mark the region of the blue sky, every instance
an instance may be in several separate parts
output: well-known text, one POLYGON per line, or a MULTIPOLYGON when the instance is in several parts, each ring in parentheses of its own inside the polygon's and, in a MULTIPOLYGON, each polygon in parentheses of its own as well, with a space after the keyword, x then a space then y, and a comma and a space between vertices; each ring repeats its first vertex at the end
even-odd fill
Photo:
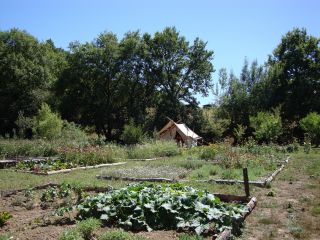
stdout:
MULTIPOLYGON (((108 0, 50 0, 0 0, 0 30, 8 30, 14 27, 26 30, 40 40, 52 39, 57 47, 67 48, 69 43, 76 40, 82 42, 91 41, 100 33, 107 30, 116 33, 120 39, 125 32, 137 30, 152 33, 163 30, 167 26, 175 26, 189 41, 193 41, 197 36, 208 43, 208 48, 216 53, 213 62, 216 71, 213 77, 216 81, 218 69, 225 66, 228 70, 232 69, 238 76, 240 72, 245 56, 250 61, 257 59, 259 63, 263 63, 267 57, 280 42, 282 35, 296 27, 305 27, 310 34, 320 38, 320 1, 316 0, 244 0, 240 1, 234 0, 223 0, 219 1, 211 0, 153 0, 108 0)), ((208 98, 199 97, 200 104, 212 103, 214 98, 211 94, 208 98)))

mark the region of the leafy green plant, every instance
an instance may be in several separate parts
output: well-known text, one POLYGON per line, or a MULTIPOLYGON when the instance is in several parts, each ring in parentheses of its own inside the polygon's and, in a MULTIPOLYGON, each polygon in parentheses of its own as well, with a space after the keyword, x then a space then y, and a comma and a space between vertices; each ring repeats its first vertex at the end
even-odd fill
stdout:
POLYGON ((12 216, 9 212, 3 211, 1 212, 0 213, 0 227, 4 226, 9 219, 13 217, 12 216))
POLYGON ((221 202, 220 199, 205 191, 197 190, 191 187, 178 184, 155 185, 155 184, 140 183, 138 184, 132 184, 127 187, 109 192, 86 198, 82 203, 78 205, 79 217, 83 219, 92 217, 99 218, 106 223, 122 227, 131 230, 173 229, 194 231, 198 234, 206 232, 219 232, 227 228, 231 228, 232 224, 240 219, 242 215, 246 210, 245 206, 221 202))
POLYGON ((210 146, 205 146, 199 147, 200 149, 200 158, 204 160, 214 160, 215 157, 217 153, 217 149, 216 149, 215 145, 208 145, 210 146))
POLYGON ((51 187, 49 188, 43 192, 40 198, 41 202, 53 202, 54 200, 58 195, 57 188, 55 187, 51 187))
POLYGON ((90 240, 93 236, 94 231, 98 229, 101 225, 101 221, 99 219, 93 218, 88 218, 88 219, 78 222, 76 226, 77 231, 78 231, 85 240, 90 240))
POLYGON ((268 143, 274 141, 279 137, 282 132, 282 126, 280 114, 277 110, 275 113, 262 112, 258 112, 256 116, 250 116, 250 123, 251 127, 255 129, 254 136, 260 141, 265 141, 268 143))
POLYGON ((237 142, 237 144, 240 144, 242 142, 243 138, 244 135, 247 128, 247 127, 240 124, 237 124, 237 126, 234 130, 233 132, 237 142))
POLYGON ((300 120, 300 125, 303 130, 307 133, 313 142, 317 145, 319 145, 320 141, 320 114, 315 112, 312 112, 307 115, 307 116, 300 120))
POLYGON ((121 140, 126 144, 134 144, 141 143, 144 137, 144 134, 142 128, 139 126, 135 125, 133 121, 131 120, 129 123, 129 124, 124 125, 124 129, 123 132, 121 136, 121 140))
POLYGON ((44 103, 41 107, 34 121, 34 130, 37 135, 42 138, 50 139, 54 139, 60 137, 63 124, 63 122, 61 118, 57 114, 53 113, 48 105, 44 103))

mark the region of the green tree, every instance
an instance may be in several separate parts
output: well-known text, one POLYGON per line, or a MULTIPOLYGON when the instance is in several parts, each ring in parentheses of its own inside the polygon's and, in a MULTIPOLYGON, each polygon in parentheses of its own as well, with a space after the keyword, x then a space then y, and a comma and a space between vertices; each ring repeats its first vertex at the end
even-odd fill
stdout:
POLYGON ((307 116, 300 120, 300 125, 303 130, 307 133, 312 140, 315 145, 316 143, 317 147, 320 143, 320 114, 315 112, 311 112, 313 113, 309 113, 307 116))
POLYGON ((65 65, 65 56, 63 51, 54 47, 52 41, 40 42, 35 38, 26 32, 16 29, 12 29, 8 31, 0 31, 0 81, 1 85, 0 90, 0 130, 3 135, 6 132, 12 132, 13 128, 16 128, 15 122, 20 111, 27 117, 33 117, 43 102, 47 101, 52 97, 51 93, 51 89, 55 81, 56 81, 65 65))
POLYGON ((153 37, 146 33, 143 38, 148 47, 148 55, 146 62, 149 70, 145 76, 154 80, 157 92, 155 104, 157 105, 158 121, 157 125, 160 126, 166 121, 167 116, 173 119, 178 119, 182 120, 186 117, 184 114, 183 105, 188 104, 191 106, 197 106, 195 96, 197 94, 207 95, 213 86, 212 79, 212 73, 215 71, 211 62, 213 58, 213 52, 206 49, 206 43, 198 38, 194 40, 192 45, 174 28, 167 27, 161 32, 156 32, 153 37))
POLYGON ((50 139, 54 139, 60 137, 63 124, 62 120, 58 114, 52 112, 50 108, 47 104, 42 104, 42 105, 39 111, 34 120, 34 131, 36 135, 42 138, 50 139))
POLYGON ((266 112, 258 112, 256 116, 251 116, 250 119, 250 126, 255 130, 254 134, 257 140, 268 143, 271 142, 276 141, 279 136, 281 135, 282 131, 282 124, 280 115, 278 110, 277 109, 274 113, 266 112))
POLYGON ((269 85, 272 91, 269 97, 272 100, 270 108, 282 104, 282 110, 286 119, 297 120, 311 111, 320 111, 320 55, 320 39, 307 34, 306 29, 294 29, 282 37, 281 43, 277 46, 273 53, 269 58, 268 62, 269 68, 269 85))

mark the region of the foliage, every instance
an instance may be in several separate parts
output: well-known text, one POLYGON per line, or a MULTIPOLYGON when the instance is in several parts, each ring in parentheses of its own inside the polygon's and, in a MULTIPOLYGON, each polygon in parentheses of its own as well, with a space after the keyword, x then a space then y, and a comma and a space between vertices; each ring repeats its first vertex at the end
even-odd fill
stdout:
POLYGON ((244 135, 247 128, 247 127, 240 124, 237 124, 237 126, 234 130, 233 132, 237 142, 239 145, 242 142, 243 138, 244 135))
POLYGON ((144 137, 144 134, 142 129, 140 126, 136 126, 133 121, 130 121, 129 124, 124 125, 124 129, 122 134, 121 135, 121 140, 126 144, 130 144, 128 145, 134 144, 141 143, 144 137))
POLYGON ((313 113, 309 113, 307 116, 300 120, 300 125, 302 129, 306 132, 315 144, 319 145, 320 141, 320 114, 319 114, 315 112, 311 112, 313 113))
POLYGON ((207 146, 198 146, 194 147, 188 151, 188 153, 199 156, 200 159, 205 160, 214 160, 217 153, 218 152, 217 145, 213 144, 211 144, 207 146))
POLYGON ((145 240, 147 239, 141 236, 138 236, 128 232, 126 232, 122 230, 112 230, 105 233, 101 236, 100 235, 99 240, 145 240))
POLYGON ((88 218, 88 219, 78 222, 76 226, 77 231, 78 231, 85 240, 89 240, 92 239, 94 231, 98 229, 101 225, 101 221, 95 218, 88 218))
POLYGON ((63 128, 62 126, 60 141, 65 142, 67 146, 68 145, 83 147, 88 146, 89 144, 89 138, 85 131, 81 129, 81 127, 73 122, 63 121, 63 128))
POLYGON ((19 112, 23 112, 25 118, 30 118, 35 115, 43 102, 49 101, 52 95, 52 88, 57 79, 64 68, 66 64, 64 51, 55 47, 52 41, 48 40, 44 42, 40 42, 34 37, 25 31, 14 28, 8 31, 0 31, 0 80, 1 84, 0 93, 0 133, 4 136, 5 133, 12 133, 12 130, 17 127, 14 123, 17 119, 19 112))
POLYGON ((202 240, 204 239, 200 236, 196 235, 185 234, 181 234, 181 236, 180 234, 178 240, 202 240))
POLYGON ((83 240, 83 239, 79 232, 75 230, 69 230, 65 231, 60 235, 59 240, 83 240))
POLYGON ((41 107, 36 117, 35 116, 34 130, 37 136, 47 139, 54 139, 60 137, 63 124, 63 122, 59 116, 51 111, 50 107, 46 104, 44 102, 41 107))
POLYGON ((24 116, 24 114, 21 110, 20 112, 19 110, 17 119, 15 122, 16 126, 17 124, 18 132, 18 136, 22 138, 26 137, 30 138, 32 135, 33 134, 28 134, 27 130, 32 130, 34 123, 33 119, 29 117, 24 116))
POLYGON ((91 217, 101 218, 105 223, 114 224, 127 229, 134 230, 171 229, 192 230, 199 234, 210 231, 219 232, 227 228, 231 228, 232 224, 241 219, 241 214, 247 211, 245 207, 237 204, 225 203, 221 202, 220 199, 205 191, 197 190, 190 187, 178 184, 166 185, 143 184, 131 184, 128 187, 106 193, 102 193, 95 196, 86 198, 78 207, 79 211, 79 217, 83 219, 91 217))
POLYGON ((201 126, 201 131, 202 135, 206 140, 210 142, 214 140, 215 141, 221 140, 221 139, 223 135, 226 131, 231 121, 227 118, 223 117, 219 108, 212 106, 213 107, 208 107, 203 109, 202 112, 203 118, 203 122, 201 126))
POLYGON ((255 129, 255 130, 254 134, 257 140, 261 141, 265 141, 268 143, 274 141, 279 137, 282 132, 282 126, 281 119, 279 113, 258 112, 256 116, 251 116, 250 119, 250 123, 251 127, 255 129))
POLYGON ((5 158, 11 157, 26 156, 38 157, 40 156, 45 157, 54 156, 58 154, 57 148, 56 147, 54 143, 42 140, 15 140, 12 139, 8 140, 0 140, 0 157, 5 158))
POLYGON ((160 140, 152 140, 148 141, 143 143, 144 144, 139 144, 132 147, 128 148, 127 153, 128 158, 135 159, 145 158, 160 157, 167 157, 179 155, 180 153, 179 147, 177 145, 174 141, 160 140))
POLYGON ((1 212, 0 213, 0 227, 4 226, 9 219, 13 217, 12 216, 9 212, 3 211, 1 212))
POLYGON ((51 187, 49 188, 43 192, 40 198, 41 202, 53 202, 58 195, 57 188, 55 187, 51 187))
POLYGON ((320 112, 320 86, 318 81, 320 76, 320 39, 310 35, 308 35, 306 29, 300 29, 296 28, 291 31, 287 32, 282 38, 280 43, 274 50, 268 61, 269 68, 269 77, 270 87, 267 91, 269 92, 269 99, 273 101, 268 107, 275 107, 281 104, 284 117, 291 120, 298 119, 312 111, 320 112))

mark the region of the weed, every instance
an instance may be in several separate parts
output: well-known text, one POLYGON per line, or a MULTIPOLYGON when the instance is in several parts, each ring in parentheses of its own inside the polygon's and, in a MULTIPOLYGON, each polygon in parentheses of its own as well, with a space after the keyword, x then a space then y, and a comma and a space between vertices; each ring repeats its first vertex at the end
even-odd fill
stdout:
POLYGON ((203 240, 203 237, 197 235, 183 234, 181 236, 180 234, 178 239, 181 240, 203 240))
POLYGON ((103 235, 99 237, 99 240, 145 240, 146 238, 140 236, 136 236, 133 234, 126 232, 122 230, 113 230, 108 232, 107 232, 103 234, 103 235))
POLYGON ((3 211, 4 212, 0 212, 0 227, 4 226, 9 219, 13 217, 12 216, 9 212, 3 211))
POLYGON ((66 230, 68 231, 64 231, 59 238, 59 240, 83 240, 83 239, 79 232, 78 232, 74 230, 66 230))
POLYGON ((92 238, 93 236, 94 231, 100 227, 101 225, 101 221, 97 219, 93 218, 88 218, 88 219, 78 222, 76 228, 77 230, 85 240, 88 240, 92 238))

